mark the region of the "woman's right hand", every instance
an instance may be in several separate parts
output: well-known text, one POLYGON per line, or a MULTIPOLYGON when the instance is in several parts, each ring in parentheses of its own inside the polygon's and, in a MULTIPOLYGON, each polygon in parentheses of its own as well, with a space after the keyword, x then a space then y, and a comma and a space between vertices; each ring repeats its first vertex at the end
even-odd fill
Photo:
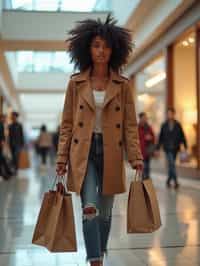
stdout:
POLYGON ((56 168, 56 172, 58 176, 64 176, 65 175, 67 171, 66 164, 64 163, 57 163, 56 168))

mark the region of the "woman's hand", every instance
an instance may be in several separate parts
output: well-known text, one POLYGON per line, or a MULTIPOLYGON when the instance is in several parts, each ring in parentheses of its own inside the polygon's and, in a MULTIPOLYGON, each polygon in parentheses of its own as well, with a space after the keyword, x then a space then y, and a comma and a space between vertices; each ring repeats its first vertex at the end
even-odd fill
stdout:
POLYGON ((67 172, 66 164, 64 163, 57 163, 56 168, 56 172, 58 176, 64 176, 67 172))
POLYGON ((136 172, 139 176, 142 176, 144 168, 144 165, 142 161, 140 162, 139 162, 136 164, 134 168, 135 168, 136 172))

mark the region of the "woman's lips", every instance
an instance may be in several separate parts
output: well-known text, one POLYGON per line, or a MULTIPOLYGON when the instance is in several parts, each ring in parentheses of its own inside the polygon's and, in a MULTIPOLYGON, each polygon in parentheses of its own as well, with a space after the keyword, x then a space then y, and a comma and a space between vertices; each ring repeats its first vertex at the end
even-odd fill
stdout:
POLYGON ((105 59, 105 56, 97 56, 98 59, 105 59))

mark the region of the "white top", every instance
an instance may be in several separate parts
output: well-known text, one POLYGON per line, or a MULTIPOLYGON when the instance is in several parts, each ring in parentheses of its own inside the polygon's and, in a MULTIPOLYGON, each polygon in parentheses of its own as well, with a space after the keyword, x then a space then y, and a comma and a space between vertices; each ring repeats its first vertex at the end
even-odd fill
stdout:
POLYGON ((94 102, 95 102, 96 110, 96 116, 94 130, 95 133, 101 133, 102 131, 101 118, 103 106, 104 101, 105 97, 105 90, 97 91, 99 90, 93 90, 94 102))

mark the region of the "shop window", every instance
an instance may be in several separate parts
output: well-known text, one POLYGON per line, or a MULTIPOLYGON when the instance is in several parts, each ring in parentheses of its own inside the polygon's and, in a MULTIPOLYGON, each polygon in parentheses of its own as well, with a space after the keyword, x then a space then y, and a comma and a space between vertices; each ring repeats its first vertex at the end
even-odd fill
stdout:
POLYGON ((192 156, 191 161, 186 164, 193 167, 197 167, 197 106, 196 75, 196 50, 195 45, 196 41, 194 32, 190 32, 185 34, 174 44, 173 51, 173 61, 174 69, 173 73, 174 81, 174 104, 176 111, 176 117, 181 123, 183 127, 187 140, 189 148, 189 151, 192 156))
POLYGON ((138 72, 135 78, 135 83, 136 91, 135 89, 136 99, 136 105, 137 113, 146 112, 148 116, 150 122, 155 132, 159 135, 160 126, 165 118, 165 108, 166 108, 165 104, 166 84, 165 59, 163 55, 160 55, 145 67, 144 67, 142 71, 138 72))

